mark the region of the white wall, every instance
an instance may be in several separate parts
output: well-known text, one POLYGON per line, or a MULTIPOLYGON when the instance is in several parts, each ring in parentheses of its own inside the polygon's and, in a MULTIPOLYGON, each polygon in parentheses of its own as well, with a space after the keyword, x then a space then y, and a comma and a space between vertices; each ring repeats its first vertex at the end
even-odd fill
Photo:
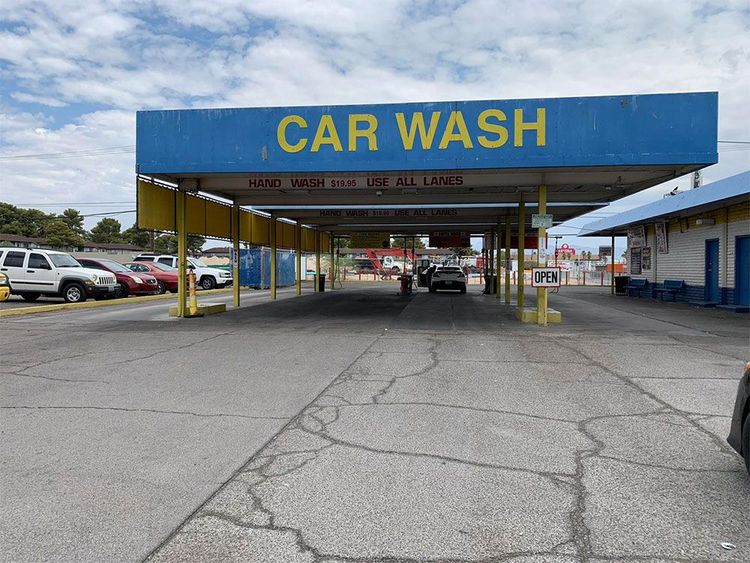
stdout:
MULTIPOLYGON (((641 274, 631 274, 637 277, 643 277, 652 282, 662 282, 667 279, 684 280, 687 285, 705 286, 705 241, 711 239, 719 239, 719 286, 730 288, 734 287, 735 245, 735 237, 750 234, 750 219, 748 219, 748 205, 736 206, 728 210, 724 209, 700 217, 714 219, 715 225, 696 225, 696 217, 670 221, 668 237, 669 249, 668 254, 658 254, 656 249, 655 228, 653 224, 646 225, 647 243, 652 253, 652 270, 642 270, 641 274)), ((630 255, 628 248, 628 260, 630 255)))

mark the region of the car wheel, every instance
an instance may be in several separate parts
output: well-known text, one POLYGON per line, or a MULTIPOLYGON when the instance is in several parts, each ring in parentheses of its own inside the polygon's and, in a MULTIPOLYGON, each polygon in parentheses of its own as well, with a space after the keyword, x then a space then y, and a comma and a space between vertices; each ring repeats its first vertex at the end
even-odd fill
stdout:
POLYGON ((205 290, 210 290, 215 288, 216 286, 216 282, 214 278, 210 276, 204 276, 200 281, 200 286, 205 290))
POLYGON ((164 282, 160 281, 157 281, 157 286, 159 295, 160 294, 165 294, 167 290, 167 288, 164 282))
POLYGON ((750 415, 749 413, 745 420, 743 425, 742 440, 742 448, 746 469, 750 475, 750 415))
POLYGON ((178 292, 178 289, 169 289, 170 293, 175 294, 178 292))
POLYGON ((124 284, 118 284, 117 290, 116 293, 116 297, 120 298, 124 298, 128 296, 129 292, 128 287, 124 284))
POLYGON ((82 285, 76 282, 67 284, 63 291, 63 297, 66 303, 75 303, 82 302, 86 300, 86 296, 84 288, 82 285))
POLYGON ((460 292, 463 294, 465 294, 467 290, 466 285, 464 285, 460 288, 460 292))
POLYGON ((33 302, 37 300, 40 296, 40 294, 38 293, 25 293, 21 295, 22 299, 28 302, 33 302))
POLYGON ((434 286, 430 286, 429 291, 430 293, 434 293, 436 292, 436 288, 434 286))

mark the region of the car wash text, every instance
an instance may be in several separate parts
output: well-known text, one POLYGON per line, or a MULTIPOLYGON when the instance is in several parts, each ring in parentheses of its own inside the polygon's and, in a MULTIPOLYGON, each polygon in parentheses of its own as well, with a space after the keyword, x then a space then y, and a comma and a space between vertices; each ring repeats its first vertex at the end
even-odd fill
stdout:
MULTIPOLYGON (((505 146, 523 147, 525 143, 541 147, 547 145, 546 108, 536 108, 536 115, 528 116, 521 107, 514 109, 510 119, 504 110, 489 107, 477 115, 475 120, 466 120, 462 111, 457 110, 446 113, 438 111, 429 112, 415 111, 410 114, 397 112, 393 115, 403 150, 410 151, 417 147, 423 150, 445 150, 452 146, 462 145, 463 149, 472 149, 476 146, 488 149, 498 149, 505 146)), ((277 127, 277 140, 280 148, 288 153, 331 151, 338 152, 378 151, 380 146, 378 136, 378 117, 368 113, 351 113, 337 121, 329 114, 322 114, 316 123, 310 123, 300 115, 287 115, 280 120, 277 127)))

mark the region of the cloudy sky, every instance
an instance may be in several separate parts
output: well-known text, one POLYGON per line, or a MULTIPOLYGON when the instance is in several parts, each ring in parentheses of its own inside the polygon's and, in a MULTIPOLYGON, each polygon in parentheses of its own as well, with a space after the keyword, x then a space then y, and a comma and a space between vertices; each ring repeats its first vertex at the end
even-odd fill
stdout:
MULTIPOLYGON (((15 0, 0 2, 0 201, 57 211, 73 206, 90 215, 134 209, 134 113, 137 109, 366 103, 472 99, 493 99, 716 90, 720 96, 719 140, 750 141, 750 4, 745 0, 708 1, 614 0, 504 0, 348 0, 15 0)), ((704 182, 716 181, 749 168, 750 146, 722 143, 719 164, 704 170, 704 182)), ((597 213, 597 217, 660 198, 664 192, 689 183, 684 179, 650 189, 597 213)), ((127 228, 134 220, 133 213, 116 215, 127 228)), ((89 229, 100 217, 91 216, 86 222, 89 229)))

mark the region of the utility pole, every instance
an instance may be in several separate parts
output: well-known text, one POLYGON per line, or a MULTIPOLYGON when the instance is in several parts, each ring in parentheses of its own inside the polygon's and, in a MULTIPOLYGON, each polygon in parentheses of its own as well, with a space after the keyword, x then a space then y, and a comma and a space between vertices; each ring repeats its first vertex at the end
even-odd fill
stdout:
POLYGON ((562 236, 558 235, 554 235, 553 237, 555 240, 555 259, 554 264, 556 268, 558 264, 558 240, 562 238, 562 236))

